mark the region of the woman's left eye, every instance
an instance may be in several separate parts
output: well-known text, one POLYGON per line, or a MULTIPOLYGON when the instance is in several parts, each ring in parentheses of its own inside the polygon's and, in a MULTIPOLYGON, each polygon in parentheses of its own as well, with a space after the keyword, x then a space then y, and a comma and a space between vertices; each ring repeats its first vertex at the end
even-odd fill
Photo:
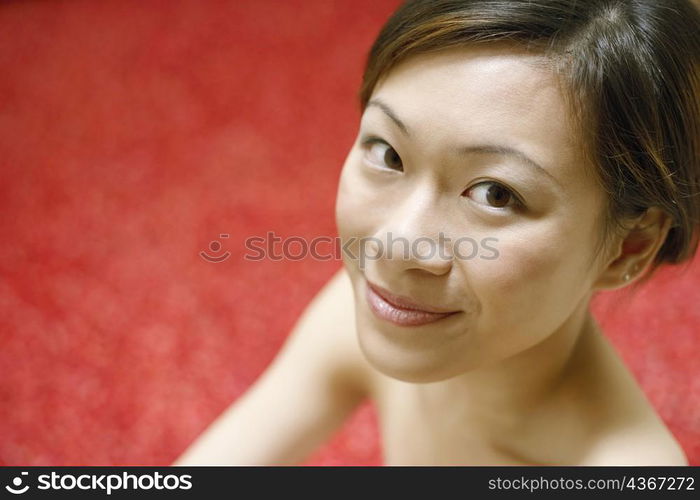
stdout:
POLYGON ((511 190, 496 182, 492 181, 486 181, 477 184, 467 189, 463 193, 473 198, 478 203, 494 208, 520 208, 524 206, 520 200, 511 190))

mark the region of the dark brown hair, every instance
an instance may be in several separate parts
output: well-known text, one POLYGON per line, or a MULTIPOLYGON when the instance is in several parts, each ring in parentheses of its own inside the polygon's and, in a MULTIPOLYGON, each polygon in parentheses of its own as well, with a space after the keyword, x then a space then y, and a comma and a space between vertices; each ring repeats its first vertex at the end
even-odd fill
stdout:
POLYGON ((399 7, 382 28, 369 53, 359 95, 361 110, 365 108, 377 83, 398 63, 413 55, 478 43, 509 41, 540 52, 557 72, 587 148, 587 156, 600 184, 608 194, 608 205, 602 216, 600 245, 604 246, 614 232, 625 227, 625 222, 644 213, 649 207, 658 206, 672 218, 672 227, 642 282, 646 281, 662 263, 679 263, 690 259, 697 249, 700 218, 700 12, 689 0, 408 0, 399 7))

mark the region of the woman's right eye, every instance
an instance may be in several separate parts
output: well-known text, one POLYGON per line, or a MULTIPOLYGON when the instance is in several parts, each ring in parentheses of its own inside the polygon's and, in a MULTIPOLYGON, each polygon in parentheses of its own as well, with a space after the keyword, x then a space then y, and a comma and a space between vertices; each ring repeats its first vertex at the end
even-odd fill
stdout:
POLYGON ((396 151, 387 143, 383 140, 375 137, 371 137, 364 140, 362 143, 366 151, 365 156, 368 162, 379 168, 397 171, 403 171, 402 160, 396 151))

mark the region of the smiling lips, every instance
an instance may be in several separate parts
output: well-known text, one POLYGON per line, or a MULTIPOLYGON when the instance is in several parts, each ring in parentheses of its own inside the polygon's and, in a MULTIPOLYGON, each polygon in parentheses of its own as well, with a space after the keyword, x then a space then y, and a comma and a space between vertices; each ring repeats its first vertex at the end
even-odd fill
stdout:
POLYGON ((392 294, 387 290, 367 281, 366 292, 367 301, 374 314, 380 318, 400 326, 418 326, 434 322, 452 315, 460 311, 448 311, 415 303, 409 299, 392 294))

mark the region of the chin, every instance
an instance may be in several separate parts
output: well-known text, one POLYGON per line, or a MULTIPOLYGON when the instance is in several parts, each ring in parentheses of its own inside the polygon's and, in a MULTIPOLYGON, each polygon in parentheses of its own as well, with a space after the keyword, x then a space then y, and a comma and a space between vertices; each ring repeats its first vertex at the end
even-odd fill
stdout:
POLYGON ((417 349, 408 348, 397 344, 386 338, 383 333, 367 325, 363 325, 357 330, 360 349, 369 364, 379 372, 388 377, 405 382, 414 383, 429 383, 442 381, 452 378, 472 369, 464 355, 465 351, 451 343, 417 349))

